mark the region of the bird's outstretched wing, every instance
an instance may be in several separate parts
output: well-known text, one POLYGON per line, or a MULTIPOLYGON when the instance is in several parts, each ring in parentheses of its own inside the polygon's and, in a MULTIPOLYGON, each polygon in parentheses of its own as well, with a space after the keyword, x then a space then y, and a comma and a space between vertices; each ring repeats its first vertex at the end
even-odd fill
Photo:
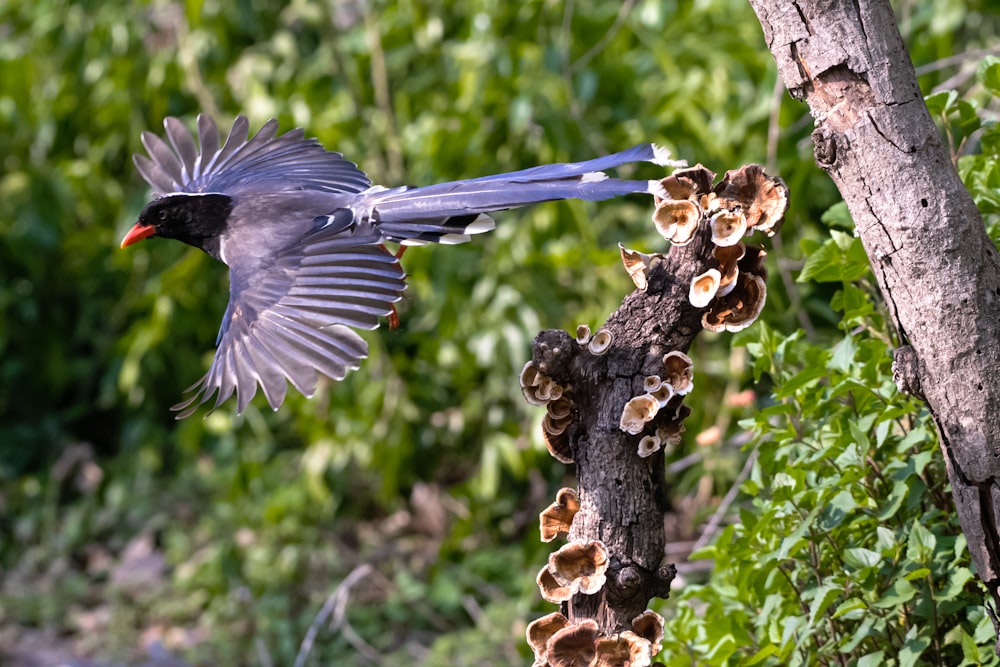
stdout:
POLYGON ((218 348, 208 373, 189 390, 195 394, 173 408, 181 419, 188 416, 217 393, 213 410, 236 392, 239 412, 243 412, 260 385, 271 407, 277 409, 284 400, 288 381, 305 396, 313 396, 319 376, 340 380, 367 355, 367 344, 354 329, 373 329, 378 327, 378 318, 389 315, 405 288, 404 275, 397 258, 380 244, 380 236, 372 227, 326 226, 308 234, 301 243, 284 251, 269 267, 246 270, 231 266, 230 301, 222 324, 218 348))
POLYGON ((164 121, 168 143, 152 132, 142 132, 142 142, 150 157, 137 154, 132 157, 138 170, 154 190, 154 194, 218 192, 233 195, 266 191, 299 190, 303 189, 337 193, 358 193, 372 185, 367 176, 353 163, 345 159, 340 153, 328 151, 315 139, 305 139, 303 129, 298 128, 276 137, 278 122, 271 118, 252 138, 248 138, 249 122, 242 114, 236 118, 227 139, 222 144, 215 120, 203 113, 198 118, 198 148, 192 135, 180 120, 168 116, 164 121))

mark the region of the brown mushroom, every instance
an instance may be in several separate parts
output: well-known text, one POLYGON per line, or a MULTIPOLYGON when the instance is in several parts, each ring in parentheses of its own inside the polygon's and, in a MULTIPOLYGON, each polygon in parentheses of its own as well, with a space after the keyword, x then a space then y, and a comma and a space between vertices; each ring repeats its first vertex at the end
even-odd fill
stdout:
POLYGON ((676 394, 683 396, 689 393, 693 388, 693 362, 684 352, 674 350, 668 353, 663 357, 664 373, 664 382, 670 384, 676 394))
POLYGON ((746 245, 740 242, 730 246, 715 246, 713 250, 713 256, 718 263, 721 276, 719 289, 716 296, 723 296, 729 293, 735 287, 739 272, 739 262, 746 254, 746 245))
POLYGON ((648 394, 656 400, 660 408, 665 407, 675 394, 674 388, 667 382, 662 382, 660 387, 648 394))
POLYGON ((555 633, 570 625, 568 620, 561 612, 554 612, 537 619, 529 624, 526 630, 526 637, 535 657, 533 667, 544 667, 547 663, 546 655, 548 642, 555 633))
POLYGON ((712 241, 715 245, 723 247, 733 246, 740 242, 747 230, 747 220, 739 206, 731 209, 725 208, 713 213, 710 218, 710 224, 712 235, 712 241))
POLYGON ((547 601, 555 603, 560 603, 571 599, 577 592, 579 588, 577 584, 571 583, 562 583, 555 579, 548 565, 544 565, 536 577, 536 582, 539 587, 541 596, 547 601))
POLYGON ((565 429, 558 434, 549 433, 544 427, 545 421, 543 417, 543 439, 551 456, 562 463, 567 464, 573 463, 571 442, 569 435, 569 431, 565 429))
POLYGON ((741 273, 737 286, 732 292, 720 298, 713 302, 708 312, 703 315, 702 322, 705 329, 717 332, 725 331, 736 332, 746 328, 755 321, 762 311, 766 300, 766 284, 761 277, 748 273, 741 273))
POLYGON ((568 533, 571 527, 573 519, 580 508, 580 503, 576 491, 570 488, 563 488, 557 493, 556 500, 540 513, 539 518, 541 540, 547 543, 568 533))
POLYGON ((570 416, 574 405, 572 401, 564 395, 559 398, 548 403, 546 407, 547 412, 554 420, 561 420, 570 416))
POLYGON ((664 637, 664 632, 665 622, 663 617, 653 610, 648 609, 641 614, 633 619, 631 623, 634 632, 647 640, 651 643, 651 651, 652 655, 658 654, 662 649, 661 643, 664 637))
POLYGON ((760 246, 752 245, 747 247, 744 257, 740 258, 738 264, 740 272, 749 273, 756 275, 766 280, 768 274, 765 262, 768 253, 760 246))
POLYGON ((715 174, 700 164, 693 167, 677 170, 670 176, 661 180, 661 184, 672 199, 679 200, 691 198, 711 192, 715 174))
POLYGON ((666 199, 658 202, 652 216, 654 225, 659 233, 666 239, 679 246, 686 245, 692 240, 702 218, 703 211, 696 203, 687 199, 666 199))
POLYGON ((661 449, 661 440, 659 436, 655 434, 642 436, 638 444, 637 452, 640 458, 647 458, 661 449))
POLYGON ((577 587, 580 593, 593 594, 599 591, 605 583, 609 559, 607 550, 603 543, 597 540, 586 542, 579 540, 569 543, 550 555, 548 569, 558 583, 577 587))
POLYGON ((607 637, 599 638, 595 644, 595 658, 591 665, 593 667, 650 667, 652 659, 651 642, 635 633, 630 631, 625 631, 613 637, 607 637))
POLYGON ((594 659, 595 655, 595 643, 600 633, 597 622, 592 619, 584 619, 578 623, 559 630, 549 639, 546 657, 550 667, 589 667, 594 659))
POLYGON ((622 243, 618 244, 623 264, 629 276, 637 288, 642 291, 646 290, 648 285, 647 280, 648 273, 653 261, 661 257, 659 254, 650 255, 626 248, 622 243))
POLYGON ((762 231, 770 237, 779 229, 789 205, 788 188, 780 178, 768 176, 761 165, 752 164, 727 172, 724 177, 714 189, 720 198, 735 200, 741 204, 746 218, 748 229, 762 231))
POLYGON ((719 288, 721 281, 721 274, 718 269, 712 268, 703 273, 695 277, 692 281, 689 292, 689 300, 692 305, 697 308, 703 308, 707 306, 715 296, 719 288))
POLYGON ((591 335, 590 327, 586 324, 579 324, 576 329, 576 340, 578 344, 582 346, 587 344, 590 341, 591 335))
POLYGON ((660 407, 657 399, 648 394, 642 394, 629 400, 624 407, 620 421, 620 429, 632 435, 637 435, 645 428, 645 424, 654 418, 660 407))
POLYGON ((588 349, 593 355, 598 356, 605 354, 610 347, 613 341, 613 335, 606 329, 602 329, 589 340, 588 349))
POLYGON ((655 375, 649 375, 644 380, 643 389, 648 393, 655 392, 662 384, 661 376, 655 375))

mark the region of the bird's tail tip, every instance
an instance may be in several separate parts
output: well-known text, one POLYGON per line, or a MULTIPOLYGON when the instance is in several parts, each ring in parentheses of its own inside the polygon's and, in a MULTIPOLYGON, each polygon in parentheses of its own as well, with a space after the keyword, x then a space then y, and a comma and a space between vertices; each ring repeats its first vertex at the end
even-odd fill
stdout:
POLYGON ((653 152, 653 159, 649 161, 657 166, 678 168, 687 166, 687 160, 677 160, 671 159, 671 154, 669 149, 663 146, 653 143, 651 145, 653 152))

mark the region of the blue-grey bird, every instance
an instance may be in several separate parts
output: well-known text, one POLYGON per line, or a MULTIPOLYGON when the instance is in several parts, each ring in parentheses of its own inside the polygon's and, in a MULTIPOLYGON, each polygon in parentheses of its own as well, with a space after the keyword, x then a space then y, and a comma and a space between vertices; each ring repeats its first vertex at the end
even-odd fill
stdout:
POLYGON ((602 172, 633 161, 675 166, 664 149, 650 143, 587 162, 546 165, 520 171, 417 188, 373 186, 365 173, 339 153, 328 151, 315 139, 306 139, 301 128, 277 136, 277 120, 270 120, 250 139, 248 119, 239 115, 224 143, 211 116, 198 116, 198 147, 190 131, 176 118, 164 119, 167 141, 148 131, 141 138, 149 157, 134 155, 134 164, 152 188, 154 196, 120 244, 123 248, 153 235, 180 240, 229 265, 230 297, 217 339, 217 350, 206 376, 187 390, 194 394, 175 407, 183 419, 216 394, 215 408, 236 393, 238 413, 244 410, 260 386, 273 410, 283 404, 288 382, 307 397, 313 394, 320 376, 339 381, 367 355, 367 344, 355 329, 377 329, 379 318, 391 315, 406 286, 399 259, 382 244, 387 241, 404 245, 466 242, 470 236, 495 228, 487 213, 550 200, 577 199, 596 201, 637 192, 665 196, 658 181, 612 179, 602 172))

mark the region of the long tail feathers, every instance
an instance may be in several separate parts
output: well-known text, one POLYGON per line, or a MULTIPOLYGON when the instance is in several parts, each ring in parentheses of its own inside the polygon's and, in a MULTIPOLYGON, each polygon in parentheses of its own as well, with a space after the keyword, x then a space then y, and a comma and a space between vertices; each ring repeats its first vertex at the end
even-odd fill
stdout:
POLYGON ((634 193, 643 193, 663 196, 659 181, 621 180, 608 177, 603 170, 634 162, 649 162, 663 166, 678 166, 682 163, 669 161, 667 151, 653 144, 644 144, 622 152, 582 162, 545 165, 520 171, 417 188, 372 189, 362 194, 365 199, 364 207, 371 210, 385 239, 408 244, 417 244, 429 242, 460 243, 469 240, 469 235, 485 232, 495 228, 487 213, 548 201, 571 199, 598 201, 634 193))

